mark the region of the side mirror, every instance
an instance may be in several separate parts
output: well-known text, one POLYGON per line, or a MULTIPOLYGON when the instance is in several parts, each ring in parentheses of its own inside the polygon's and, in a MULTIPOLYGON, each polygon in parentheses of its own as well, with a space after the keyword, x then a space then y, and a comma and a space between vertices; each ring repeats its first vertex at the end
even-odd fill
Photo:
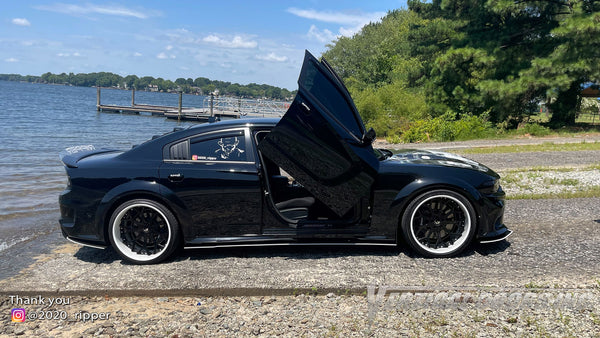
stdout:
POLYGON ((372 128, 370 128, 363 136, 361 142, 365 145, 370 145, 374 141, 376 137, 376 133, 374 129, 372 128))

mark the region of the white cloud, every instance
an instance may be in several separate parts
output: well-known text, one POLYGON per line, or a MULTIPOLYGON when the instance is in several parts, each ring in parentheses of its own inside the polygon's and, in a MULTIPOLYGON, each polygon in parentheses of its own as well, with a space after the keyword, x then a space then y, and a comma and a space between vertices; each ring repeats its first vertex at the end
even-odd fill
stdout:
POLYGON ((336 38, 336 35, 334 34, 330 31, 326 29, 323 30, 319 30, 315 25, 311 25, 311 26, 307 34, 308 37, 312 39, 313 38, 317 40, 322 43, 328 43, 332 41, 336 38))
POLYGON ((11 22, 16 25, 23 26, 31 26, 31 23, 25 18, 13 18, 11 22))
POLYGON ((80 4, 74 4, 57 3, 50 5, 42 5, 34 7, 36 9, 78 16, 79 15, 96 14, 111 15, 115 16, 132 17, 140 19, 146 19, 153 16, 158 16, 162 13, 156 11, 144 9, 136 10, 117 5, 97 5, 89 3, 78 5, 80 4))
POLYGON ((133 54, 135 57, 139 57, 142 56, 142 53, 136 52, 133 54))
POLYGON ((3 61, 13 63, 15 62, 18 62, 19 60, 15 58, 14 58, 10 57, 12 58, 8 58, 3 61))
POLYGON ((257 47, 257 42, 252 40, 246 40, 241 36, 238 35, 234 36, 232 40, 227 40, 219 37, 215 35, 210 35, 203 38, 202 41, 208 43, 213 44, 220 47, 229 48, 241 48, 248 49, 257 47))
POLYGON ((279 56, 272 52, 267 55, 257 55, 256 58, 260 60, 269 61, 280 62, 284 62, 288 60, 288 57, 286 56, 279 56))
POLYGON ((175 59, 176 57, 175 55, 171 54, 167 54, 163 52, 162 52, 155 56, 159 59, 175 59))
POLYGON ((312 25, 307 35, 309 38, 313 38, 323 43, 331 41, 340 36, 351 36, 357 33, 365 25, 371 22, 377 22, 387 13, 383 12, 361 13, 350 13, 327 11, 318 11, 310 9, 305 10, 296 8, 290 8, 286 10, 288 12, 302 18, 323 22, 343 25, 338 30, 339 34, 335 35, 330 31, 326 29, 319 31, 315 25, 312 25))
POLYGON ((335 23, 343 25, 360 25, 362 26, 373 21, 377 21, 387 14, 383 12, 349 14, 340 12, 324 11, 317 11, 310 9, 306 10, 295 8, 290 8, 286 10, 290 13, 303 18, 325 22, 331 23, 335 23))
POLYGON ((168 51, 169 51, 173 49, 173 46, 171 45, 169 45, 164 48, 168 51))
POLYGON ((65 53, 61 52, 56 54, 59 57, 80 57, 82 56, 79 52, 69 53, 65 53))

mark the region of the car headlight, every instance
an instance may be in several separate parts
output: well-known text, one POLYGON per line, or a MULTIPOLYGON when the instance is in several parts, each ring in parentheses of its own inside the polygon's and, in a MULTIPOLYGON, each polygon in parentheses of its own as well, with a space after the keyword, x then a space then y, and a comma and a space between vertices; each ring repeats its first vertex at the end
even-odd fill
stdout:
POLYGON ((479 188, 479 190, 486 194, 492 194, 497 192, 500 188, 500 180, 498 179, 493 179, 495 180, 490 180, 483 183, 479 188))

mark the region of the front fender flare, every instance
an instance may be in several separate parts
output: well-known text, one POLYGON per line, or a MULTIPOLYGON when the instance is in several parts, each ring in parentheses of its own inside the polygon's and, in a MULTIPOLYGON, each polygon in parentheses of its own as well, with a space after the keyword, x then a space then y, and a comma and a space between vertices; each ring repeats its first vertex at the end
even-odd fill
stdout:
MULTIPOLYGON (((475 210, 477 222, 477 226, 479 225, 480 211, 481 196, 479 192, 475 187, 460 179, 449 177, 442 179, 421 178, 414 181, 403 187, 396 195, 390 206, 390 210, 393 215, 397 216, 398 221, 398 225, 407 206, 415 197, 427 191, 438 189, 448 189, 464 195, 472 204, 475 210)), ((396 231, 396 239, 399 240, 399 229, 397 226, 396 231)))

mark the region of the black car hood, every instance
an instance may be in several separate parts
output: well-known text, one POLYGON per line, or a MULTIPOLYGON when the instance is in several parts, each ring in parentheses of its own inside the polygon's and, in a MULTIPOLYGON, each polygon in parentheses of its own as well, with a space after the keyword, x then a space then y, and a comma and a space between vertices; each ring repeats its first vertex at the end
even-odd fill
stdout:
POLYGON ((395 154, 387 159, 386 161, 394 163, 410 164, 429 165, 470 169, 488 173, 494 172, 491 169, 477 162, 455 154, 438 151, 426 150, 403 150, 402 152, 395 154))

